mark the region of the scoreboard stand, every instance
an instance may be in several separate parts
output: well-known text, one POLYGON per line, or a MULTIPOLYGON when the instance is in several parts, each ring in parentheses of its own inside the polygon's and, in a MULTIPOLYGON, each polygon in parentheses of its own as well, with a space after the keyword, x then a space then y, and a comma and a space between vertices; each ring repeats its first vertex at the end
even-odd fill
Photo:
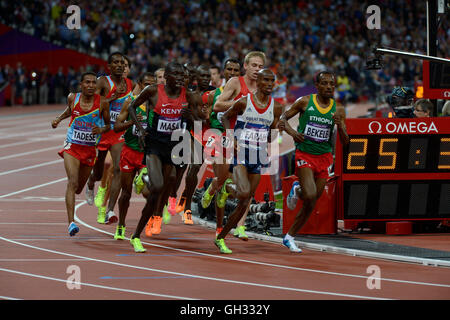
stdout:
POLYGON ((386 222, 386 232, 393 234, 406 234, 411 232, 411 222, 450 220, 450 118, 366 118, 346 119, 346 125, 350 140, 349 145, 343 147, 338 138, 336 143, 335 172, 337 178, 336 199, 336 218, 343 221, 345 226, 354 226, 361 222, 386 222))

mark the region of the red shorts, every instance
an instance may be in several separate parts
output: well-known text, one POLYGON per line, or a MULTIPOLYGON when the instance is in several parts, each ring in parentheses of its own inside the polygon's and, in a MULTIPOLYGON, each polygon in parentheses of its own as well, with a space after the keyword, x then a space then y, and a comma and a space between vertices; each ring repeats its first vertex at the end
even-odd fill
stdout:
POLYGON ((87 166, 91 167, 94 166, 96 159, 97 153, 96 155, 96 150, 95 146, 85 146, 77 144, 69 143, 66 142, 63 149, 57 153, 63 158, 65 158, 64 157, 63 153, 66 152, 74 157, 79 160, 81 164, 87 166))
POLYGON ((320 155, 316 155, 303 152, 297 149, 295 155, 295 165, 296 169, 299 168, 307 167, 312 169, 314 173, 314 178, 319 178, 328 179, 330 170, 333 163, 333 158, 332 153, 327 153, 320 155))
POLYGON ((145 153, 137 151, 124 144, 122 148, 119 165, 120 167, 120 171, 129 173, 140 169, 145 167, 146 166, 142 164, 143 160, 144 154, 145 153))
POLYGON ((124 137, 123 136, 124 132, 119 132, 117 133, 112 130, 111 130, 103 134, 102 135, 99 144, 97 145, 97 149, 101 151, 105 151, 110 150, 111 147, 116 144, 120 143, 124 141, 124 137))

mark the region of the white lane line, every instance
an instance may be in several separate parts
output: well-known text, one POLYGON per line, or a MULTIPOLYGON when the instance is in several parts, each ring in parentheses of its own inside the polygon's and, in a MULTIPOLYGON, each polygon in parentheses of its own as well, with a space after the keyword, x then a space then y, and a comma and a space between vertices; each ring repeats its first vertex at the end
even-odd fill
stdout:
MULTIPOLYGON (((9 147, 13 147, 27 144, 36 143, 42 141, 61 140, 62 142, 65 136, 66 135, 59 135, 55 136, 39 138, 29 138, 25 141, 20 141, 12 143, 0 145, 0 149, 9 147)), ((63 146, 63 143, 61 143, 61 146, 63 146)))
MULTIPOLYGON (((349 274, 327 271, 303 268, 261 262, 230 257, 221 255, 215 255, 193 251, 165 246, 142 241, 142 243, 151 246, 166 249, 187 253, 196 254, 209 257, 227 260, 229 260, 247 263, 272 267, 286 269, 324 274, 336 276, 348 277, 364 279, 368 279, 368 276, 349 274)), ((387 278, 380 278, 380 280, 385 281, 400 283, 420 285, 430 286, 445 287, 450 288, 450 285, 442 284, 420 282, 404 280, 393 279, 387 278)), ((114 234, 95 227, 88 224, 79 219, 77 215, 77 209, 87 203, 84 200, 83 202, 75 206, 75 220, 81 224, 93 230, 113 236, 114 234)), ((130 238, 125 238, 128 240, 130 238)))
POLYGON ((34 135, 47 132, 49 134, 53 133, 52 129, 49 125, 49 128, 47 129, 39 130, 35 130, 32 132, 27 132, 29 131, 19 133, 9 134, 4 135, 0 135, 0 140, 13 138, 25 136, 34 135))
MULTIPOLYGON (((158 297, 174 299, 189 300, 195 300, 197 299, 185 297, 170 295, 156 293, 133 290, 122 288, 113 287, 100 285, 84 282, 70 282, 71 284, 97 288, 115 291, 126 292, 136 294, 140 294, 150 296, 154 296, 158 297)), ((8 272, 25 276, 32 277, 61 282, 67 283, 68 279, 61 279, 35 274, 17 271, 15 270, 0 268, 0 271, 8 272)))
POLYGON ((48 262, 65 261, 87 261, 84 259, 0 259, 1 262, 48 262))
POLYGON ((42 163, 26 167, 24 167, 19 169, 15 169, 7 171, 0 172, 0 176, 19 172, 23 171, 37 168, 49 165, 54 164, 61 162, 63 162, 63 158, 56 160, 42 163))
POLYGON ((16 298, 4 296, 0 296, 0 299, 7 300, 24 300, 22 299, 16 298))
MULTIPOLYGON (((355 299, 384 300, 392 300, 387 298, 372 297, 325 291, 321 291, 304 289, 287 287, 270 285, 258 283, 248 282, 233 280, 190 274, 157 269, 120 263, 112 261, 91 258, 67 253, 26 244, 9 239, 0 236, 0 240, 1 240, 41 251, 83 259, 95 262, 103 263, 117 266, 161 273, 174 275, 187 277, 220 282, 231 284, 237 284, 247 286, 251 286, 263 288, 276 289, 287 291, 299 292, 332 296, 337 296, 355 299)), ((65 282, 67 280, 61 280, 65 282)))
POLYGON ((56 146, 40 149, 35 150, 26 152, 13 154, 1 157, 0 156, 0 160, 4 160, 22 156, 25 156, 37 153, 45 152, 46 151, 58 149, 62 149, 62 147, 63 146, 59 145, 57 146, 56 146))
POLYGON ((31 187, 17 191, 3 195, 0 196, 0 199, 8 197, 14 195, 29 191, 33 190, 46 186, 57 183, 67 180, 67 177, 56 180, 55 180, 45 183, 31 187))

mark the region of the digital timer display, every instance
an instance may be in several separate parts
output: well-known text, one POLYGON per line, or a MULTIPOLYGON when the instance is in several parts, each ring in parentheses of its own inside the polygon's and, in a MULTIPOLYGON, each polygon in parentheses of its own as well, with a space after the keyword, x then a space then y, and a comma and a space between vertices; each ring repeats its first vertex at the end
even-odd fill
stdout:
POLYGON ((338 218, 352 220, 436 220, 450 217, 450 118, 443 117, 439 118, 376 118, 346 119, 346 125, 350 140, 348 145, 342 146, 337 138, 335 158, 335 173, 337 177, 338 203, 338 218))

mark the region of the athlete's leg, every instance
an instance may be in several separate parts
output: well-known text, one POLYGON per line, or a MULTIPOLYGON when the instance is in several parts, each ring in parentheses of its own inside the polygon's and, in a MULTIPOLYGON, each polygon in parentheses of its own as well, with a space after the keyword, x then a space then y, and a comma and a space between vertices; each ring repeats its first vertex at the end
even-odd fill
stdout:
POLYGON ((301 229, 308 219, 315 206, 318 196, 319 192, 322 193, 327 180, 322 178, 315 180, 314 178, 314 174, 312 169, 308 167, 302 167, 297 169, 297 176, 298 176, 301 189, 301 193, 299 195, 303 201, 302 207, 295 217, 294 221, 289 230, 288 233, 290 236, 294 237, 300 229, 301 229))
POLYGON ((120 156, 123 144, 123 142, 116 144, 112 146, 110 150, 113 164, 113 175, 110 187, 110 193, 108 207, 108 212, 113 210, 120 192, 121 187, 120 176, 120 156))
POLYGON ((75 192, 79 189, 78 185, 79 183, 80 161, 73 156, 64 151, 63 157, 64 155, 64 165, 68 180, 66 189, 65 198, 66 207, 68 219, 69 224, 74 221, 75 192))
POLYGON ((129 172, 121 172, 120 181, 121 179, 121 192, 120 196, 118 200, 119 214, 119 219, 118 226, 125 226, 126 217, 128 210, 132 192, 132 185, 134 177, 136 174, 136 170, 129 172))

